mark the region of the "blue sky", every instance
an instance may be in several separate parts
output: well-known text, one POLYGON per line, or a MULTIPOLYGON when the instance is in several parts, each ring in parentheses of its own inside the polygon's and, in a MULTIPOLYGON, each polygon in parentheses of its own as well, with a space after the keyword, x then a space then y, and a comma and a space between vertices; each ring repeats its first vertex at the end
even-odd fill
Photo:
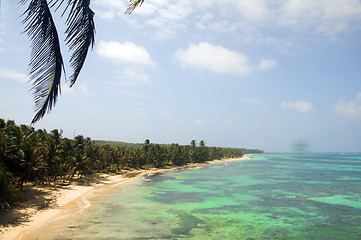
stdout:
MULTIPOLYGON (((71 138, 79 134, 96 139, 141 142, 148 138, 154 143, 172 143, 189 144, 192 139, 205 141, 207 146, 259 148, 269 152, 278 151, 291 151, 293 143, 303 140, 308 143, 311 151, 361 151, 361 0, 279 0, 275 1, 257 0, 213 0, 201 1, 179 0, 148 0, 130 16, 124 14, 127 1, 117 0, 93 0, 91 5, 96 15, 96 46, 90 53, 78 80, 72 89, 67 86, 68 82, 63 77, 62 94, 55 108, 33 127, 48 129, 63 129, 63 136, 71 138)), ((0 61, 0 117, 14 120, 19 124, 29 124, 34 116, 34 105, 28 81, 28 64, 30 57, 30 42, 23 32, 20 15, 26 9, 12 0, 2 0, 1 5, 0 61)), ((60 17, 61 11, 54 13, 59 32, 63 32, 65 19, 60 17)), ((63 47, 64 61, 70 60, 67 48, 63 47)), ((72 74, 67 64, 67 78, 72 74)))

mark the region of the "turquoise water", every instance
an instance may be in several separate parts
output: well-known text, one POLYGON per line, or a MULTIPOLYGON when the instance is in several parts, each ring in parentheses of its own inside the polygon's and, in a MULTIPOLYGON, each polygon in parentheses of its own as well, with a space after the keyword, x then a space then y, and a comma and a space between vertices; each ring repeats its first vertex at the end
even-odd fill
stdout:
POLYGON ((89 197, 97 200, 88 208, 78 213, 76 218, 66 220, 67 225, 53 232, 52 238, 57 239, 249 239, 361 239, 361 154, 271 154, 253 155, 253 159, 208 165, 200 168, 173 171, 139 180, 118 188, 114 188, 106 194, 99 193, 89 197))

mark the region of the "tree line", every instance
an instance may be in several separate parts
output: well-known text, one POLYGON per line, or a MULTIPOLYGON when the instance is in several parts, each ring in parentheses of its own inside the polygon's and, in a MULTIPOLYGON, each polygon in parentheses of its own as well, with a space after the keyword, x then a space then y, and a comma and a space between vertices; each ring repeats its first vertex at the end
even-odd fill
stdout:
POLYGON ((77 135, 72 140, 62 136, 62 130, 53 130, 48 132, 44 129, 36 130, 32 127, 27 125, 18 125, 13 121, 0 119, 0 211, 10 207, 21 198, 21 191, 25 183, 44 184, 55 183, 59 181, 71 181, 75 176, 80 178, 84 175, 95 173, 103 173, 118 172, 122 170, 153 168, 159 168, 167 166, 181 166, 190 163, 200 163, 216 159, 240 157, 249 152, 261 152, 257 150, 252 150, 233 148, 207 147, 202 139, 198 145, 194 139, 189 145, 181 145, 177 144, 163 145, 150 143, 148 139, 139 147, 121 147, 108 144, 102 145, 97 144, 88 137, 77 135))

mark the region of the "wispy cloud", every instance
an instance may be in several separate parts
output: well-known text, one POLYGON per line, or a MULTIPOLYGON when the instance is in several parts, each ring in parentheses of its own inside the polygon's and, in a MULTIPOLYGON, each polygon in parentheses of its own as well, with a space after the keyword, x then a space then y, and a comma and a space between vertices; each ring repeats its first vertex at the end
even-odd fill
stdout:
POLYGON ((267 70, 272 68, 276 66, 277 64, 277 62, 275 60, 271 59, 262 59, 258 66, 257 67, 258 69, 263 70, 267 70))
POLYGON ((93 4, 96 9, 96 13, 100 18, 107 19, 113 19, 115 18, 124 16, 125 11, 127 6, 126 5, 124 1, 114 0, 94 0, 93 4))
POLYGON ((61 94, 64 95, 72 95, 76 94, 76 92, 73 86, 72 88, 67 85, 62 85, 61 88, 61 94))
POLYGON ((126 3, 118 0, 95 0, 94 5, 98 16, 109 19, 120 18, 135 27, 147 25, 146 30, 151 36, 160 40, 173 39, 178 35, 190 31, 195 27, 204 31, 235 33, 245 41, 256 44, 258 42, 275 44, 275 49, 279 48, 284 52, 294 53, 293 48, 297 47, 296 42, 302 44, 298 38, 285 38, 281 36, 277 37, 266 29, 275 29, 279 32, 283 32, 287 36, 302 33, 309 40, 314 37, 334 38, 346 32, 361 28, 361 2, 357 0, 283 0, 276 1, 258 0, 249 1, 245 0, 210 0, 206 1, 178 0, 167 1, 163 0, 148 0, 139 8, 134 11, 131 17, 125 16, 126 3), (269 39, 274 39, 270 43, 269 39))
POLYGON ((184 21, 186 19, 190 16, 195 9, 195 3, 188 0, 178 1, 151 0, 150 0, 139 9, 141 11, 134 12, 135 14, 139 14, 144 17, 149 17, 145 22, 148 26, 153 27, 153 33, 150 35, 158 40, 166 40, 175 37, 178 31, 186 28, 184 21), (151 10, 144 10, 148 8, 151 10))
POLYGON ((358 26, 360 28, 359 24, 354 23, 360 23, 361 17, 361 2, 357 0, 320 0, 316 1, 312 0, 289 0, 283 2, 280 6, 278 21, 279 25, 289 27, 294 27, 306 29, 315 29, 315 33, 330 35, 335 35, 354 28, 358 26))
POLYGON ((238 11, 247 21, 254 22, 266 22, 269 17, 271 13, 271 9, 269 7, 267 3, 267 0, 254 0, 250 1, 245 0, 241 1, 227 1, 231 3, 234 2, 238 11))
POLYGON ((262 105, 262 100, 261 100, 257 98, 242 98, 242 102, 243 102, 249 105, 262 105))
POLYGON ((132 87, 146 84, 150 84, 149 77, 143 70, 134 68, 135 67, 128 67, 116 72, 116 78, 110 81, 108 81, 109 84, 113 86, 120 86, 125 87, 123 86, 132 87))
POLYGON ((341 98, 338 102, 333 108, 336 113, 337 114, 342 117, 347 119, 356 120, 361 120, 361 91, 357 96, 354 101, 347 102, 347 101, 341 98))
POLYGON ((72 87, 70 87, 67 85, 66 84, 62 85, 61 90, 61 94, 66 95, 73 95, 81 93, 81 94, 85 95, 89 95, 89 91, 87 85, 84 83, 81 83, 77 84, 72 87))
POLYGON ((283 102, 280 104, 280 108, 285 109, 291 109, 296 111, 302 113, 306 114, 314 112, 315 110, 312 103, 307 101, 299 100, 301 101, 293 101, 283 102))
POLYGON ((124 77, 127 79, 131 80, 132 83, 137 85, 138 84, 148 84, 149 82, 149 76, 146 74, 138 70, 133 69, 129 68, 128 69, 124 69, 123 73, 122 71, 124 77))
POLYGON ((13 69, 4 68, 0 68, 0 78, 7 79, 15 80, 22 83, 26 83, 30 80, 29 76, 18 71, 13 69))

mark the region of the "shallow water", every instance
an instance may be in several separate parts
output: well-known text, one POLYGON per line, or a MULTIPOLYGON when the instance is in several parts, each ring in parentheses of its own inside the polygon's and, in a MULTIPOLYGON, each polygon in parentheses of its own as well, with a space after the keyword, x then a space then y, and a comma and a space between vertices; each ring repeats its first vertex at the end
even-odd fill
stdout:
POLYGON ((361 239, 361 154, 270 154, 254 155, 253 159, 208 165, 200 168, 173 171, 147 178, 137 180, 125 185, 112 187, 106 191, 98 191, 86 196, 85 201, 91 202, 90 206, 76 213, 52 222, 36 230, 32 234, 24 235, 25 239, 181 239, 327 239, 361 239))

